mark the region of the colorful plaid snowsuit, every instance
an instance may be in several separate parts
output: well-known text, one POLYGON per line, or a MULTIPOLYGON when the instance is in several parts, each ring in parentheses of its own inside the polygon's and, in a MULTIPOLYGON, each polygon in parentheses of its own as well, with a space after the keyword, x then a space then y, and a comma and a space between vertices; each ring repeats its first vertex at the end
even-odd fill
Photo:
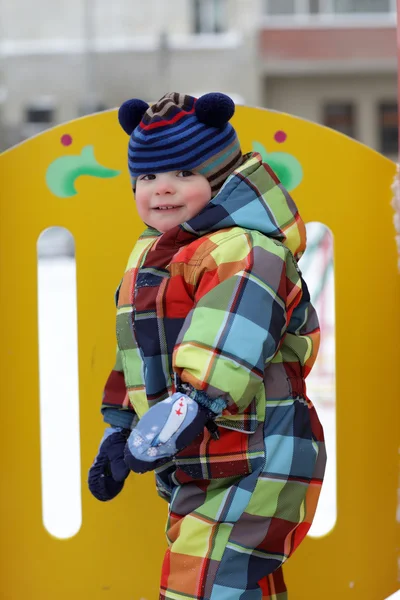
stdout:
POLYGON ((314 516, 325 467, 324 435, 314 408, 306 394, 305 379, 315 360, 319 342, 319 324, 297 262, 305 247, 305 227, 291 198, 258 154, 253 154, 230 176, 217 196, 194 219, 163 234, 147 228, 132 252, 117 298, 117 363, 108 380, 103 399, 103 409, 112 408, 135 412, 140 418, 149 407, 176 391, 176 385, 184 384, 193 398, 205 393, 208 398, 225 398, 228 406, 217 420, 221 439, 211 439, 208 429, 169 463, 156 471, 158 493, 171 503, 166 535, 169 545, 162 571, 160 600, 239 600, 286 599, 281 566, 305 537, 314 516))

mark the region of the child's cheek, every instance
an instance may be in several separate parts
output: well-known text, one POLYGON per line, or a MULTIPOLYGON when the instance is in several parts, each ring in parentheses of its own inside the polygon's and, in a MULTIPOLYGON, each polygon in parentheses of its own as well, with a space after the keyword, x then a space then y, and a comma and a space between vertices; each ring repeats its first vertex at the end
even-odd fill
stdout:
POLYGON ((139 213, 140 214, 141 214, 148 211, 149 207, 149 200, 146 194, 142 191, 137 195, 136 200, 137 209, 139 213))

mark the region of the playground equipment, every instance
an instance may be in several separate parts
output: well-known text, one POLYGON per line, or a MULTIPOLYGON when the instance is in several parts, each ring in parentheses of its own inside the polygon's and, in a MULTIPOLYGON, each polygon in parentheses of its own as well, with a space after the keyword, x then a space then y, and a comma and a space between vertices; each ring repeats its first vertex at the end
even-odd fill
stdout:
MULTIPOLYGON (((2 590, 5 598, 96 600, 103 597, 112 600, 154 600, 157 596, 161 562, 166 543, 162 534, 167 506, 156 496, 152 475, 130 477, 122 494, 111 503, 101 504, 89 495, 85 476, 94 456, 103 427, 99 413, 102 387, 114 359, 114 311, 112 297, 134 242, 143 226, 136 214, 126 167, 127 139, 117 124, 116 111, 109 111, 60 125, 5 152, 0 158, 0 186, 1 204, 0 241, 1 303, 0 307, 2 404, 4 417, 1 437, 3 491, 0 502, 2 540, 0 546, 2 590), (51 226, 66 227, 73 235, 76 247, 81 460, 82 480, 82 527, 74 537, 61 540, 50 535, 43 526, 41 492, 37 293, 37 241, 42 231, 51 226)), ((336 132, 289 115, 254 108, 238 107, 233 123, 238 132, 244 152, 261 148, 293 195, 305 222, 323 222, 333 233, 335 270, 338 512, 335 528, 322 538, 307 539, 285 566, 291 600, 382 600, 397 590, 399 526, 396 522, 400 404, 398 400, 398 376, 400 361, 400 278, 398 274, 390 189, 396 166, 378 153, 336 132)), ((54 388, 54 403, 63 384, 61 364, 58 388, 54 388)))

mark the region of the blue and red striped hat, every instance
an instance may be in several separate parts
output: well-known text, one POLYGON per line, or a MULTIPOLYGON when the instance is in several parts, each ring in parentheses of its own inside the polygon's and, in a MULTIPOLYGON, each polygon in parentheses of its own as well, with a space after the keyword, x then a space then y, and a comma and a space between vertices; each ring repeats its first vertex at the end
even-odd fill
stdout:
POLYGON ((172 92, 167 94, 151 107, 144 101, 137 99, 128 100, 119 109, 119 121, 124 131, 130 135, 128 154, 128 164, 133 187, 135 189, 137 177, 142 174, 159 173, 178 170, 192 170, 205 176, 211 185, 212 195, 216 194, 228 176, 244 162, 237 134, 229 121, 234 114, 235 106, 233 101, 223 93, 212 93, 202 96, 198 99, 188 95, 172 92))

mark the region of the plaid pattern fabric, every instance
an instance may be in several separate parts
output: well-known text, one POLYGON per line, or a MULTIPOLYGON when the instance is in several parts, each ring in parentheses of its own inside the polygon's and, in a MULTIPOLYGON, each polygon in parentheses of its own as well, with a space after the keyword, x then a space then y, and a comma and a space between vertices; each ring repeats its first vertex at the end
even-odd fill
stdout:
POLYGON ((281 568, 282 564, 293 553, 308 531, 314 515, 322 481, 325 459, 322 430, 313 408, 305 402, 293 399, 284 406, 276 406, 253 435, 221 429, 221 437, 219 441, 212 440, 207 432, 189 448, 177 455, 174 469, 169 465, 158 471, 157 478, 160 489, 173 491, 167 528, 168 548, 162 570, 160 599, 165 600, 237 600, 286 600, 287 596, 281 568), (284 424, 278 436, 276 425, 281 418, 284 424))
POLYGON ((270 169, 256 153, 230 176, 218 194, 197 217, 161 235, 148 228, 133 250, 119 291, 117 314, 118 353, 126 389, 110 395, 111 389, 105 391, 103 406, 126 409, 126 393, 139 418, 153 405, 183 386, 195 400, 198 393, 213 399, 223 398, 228 405, 217 421, 220 426, 221 440, 211 440, 207 432, 156 473, 159 495, 171 502, 167 534, 170 546, 164 562, 160 599, 235 600, 286 599, 286 592, 280 568, 308 532, 316 507, 326 462, 322 427, 306 394, 305 379, 315 360, 319 341, 318 321, 296 261, 305 249, 305 228, 293 202, 270 169))
MULTIPOLYGON (((161 235, 149 229, 143 234, 132 252, 119 292, 117 318, 117 334, 119 353, 129 399, 139 417, 152 405, 176 391, 176 378, 192 387, 191 396, 195 398, 197 392, 225 399, 229 405, 219 420, 219 425, 252 432, 264 418, 267 400, 275 401, 298 395, 305 396, 304 378, 315 360, 319 338, 318 322, 296 262, 305 247, 305 229, 293 202, 267 165, 255 153, 229 178, 216 198, 194 219, 161 235)), ((127 400, 121 391, 121 408, 126 407, 127 400)), ((106 388, 104 407, 110 405, 106 388)))
POLYGON ((113 408, 113 407, 126 410, 130 412, 135 413, 129 399, 129 398, 126 388, 121 356, 119 350, 117 350, 116 361, 114 367, 109 376, 106 383, 103 394, 103 407, 113 408))

